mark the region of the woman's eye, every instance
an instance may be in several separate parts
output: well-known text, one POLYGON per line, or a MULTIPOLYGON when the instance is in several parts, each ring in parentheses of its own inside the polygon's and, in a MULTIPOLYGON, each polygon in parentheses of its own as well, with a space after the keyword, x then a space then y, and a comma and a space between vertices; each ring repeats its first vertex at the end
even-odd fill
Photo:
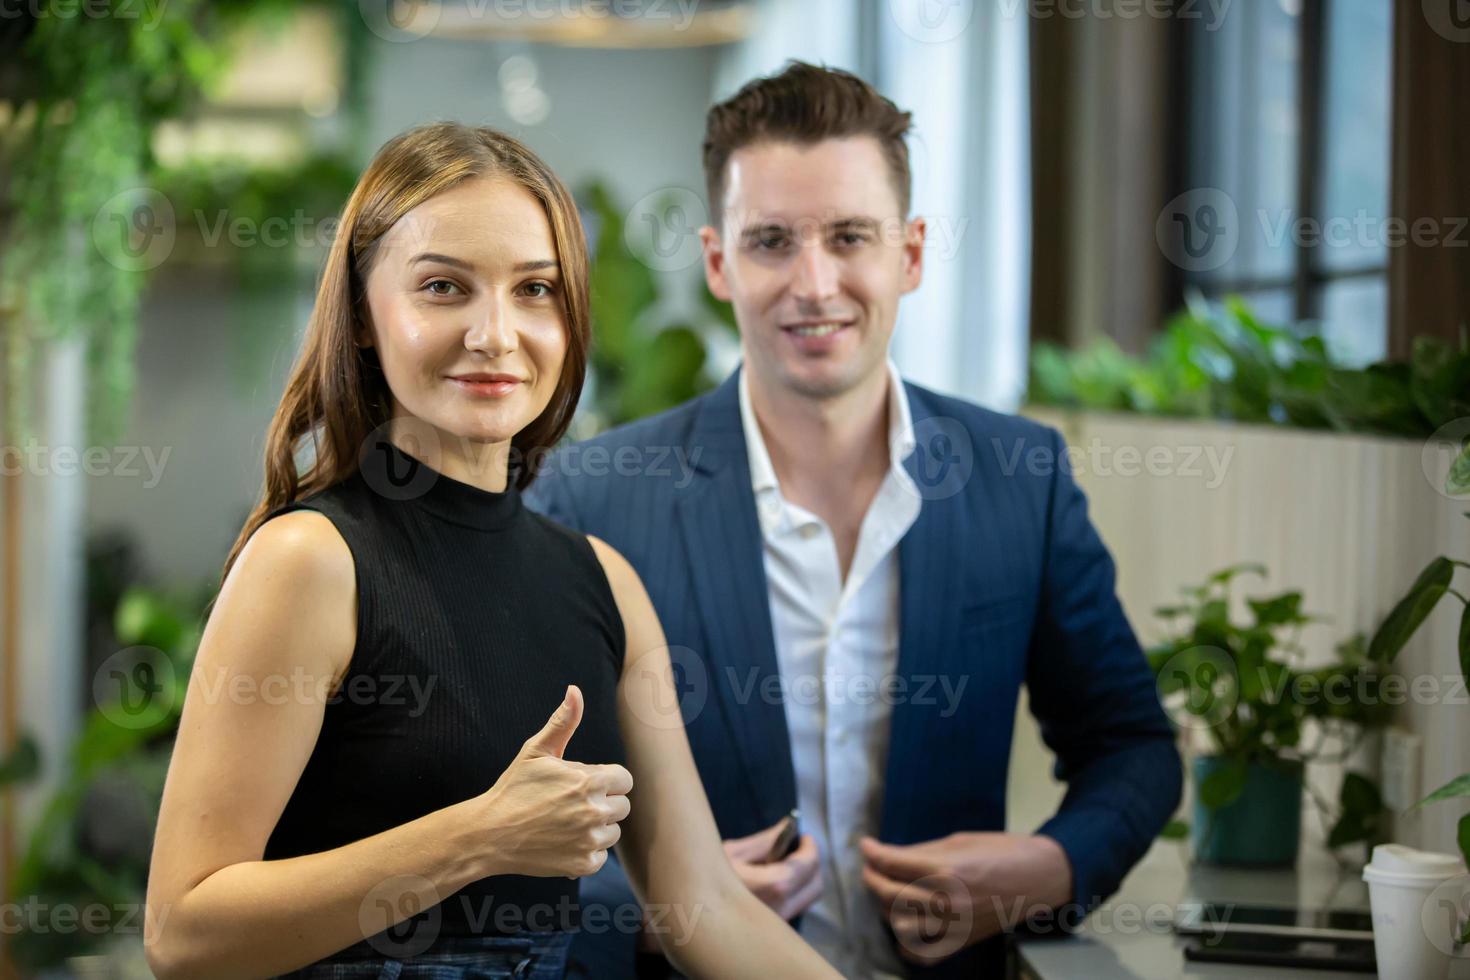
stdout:
POLYGON ((534 282, 526 284, 525 288, 532 298, 545 298, 552 295, 553 290, 550 284, 543 282, 534 282))
POLYGON ((444 286, 448 287, 452 290, 458 290, 458 286, 449 280, 441 279, 437 279, 426 283, 424 287, 434 295, 439 296, 450 296, 453 292, 436 290, 435 286, 444 286))

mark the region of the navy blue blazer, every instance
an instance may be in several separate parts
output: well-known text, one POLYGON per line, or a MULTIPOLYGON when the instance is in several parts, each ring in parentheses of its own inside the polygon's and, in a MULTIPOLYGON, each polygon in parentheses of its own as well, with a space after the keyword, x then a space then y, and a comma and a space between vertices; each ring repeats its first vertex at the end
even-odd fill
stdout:
MULTIPOLYGON (((919 516, 899 545, 901 623, 895 700, 877 838, 892 844, 914 844, 960 831, 1004 830, 1007 774, 1018 696, 1022 683, 1067 792, 1058 812, 1036 830, 1057 840, 1072 864, 1075 903, 1088 910, 1112 894, 1170 817, 1179 802, 1182 777, 1173 731, 1158 701, 1153 675, 1115 594, 1115 566, 1087 515, 1086 500, 1071 476, 1061 435, 1049 427, 905 384, 918 446, 905 463, 923 498, 919 516)), ((780 693, 762 549, 739 406, 738 370, 715 391, 661 414, 554 452, 526 494, 529 505, 570 526, 602 538, 625 556, 643 579, 672 650, 686 730, 722 839, 748 835, 775 823, 798 803, 784 707, 780 693)), ((971 977, 996 951, 969 950, 914 976, 971 977)), ((583 903, 633 898, 625 883, 584 881, 583 903)), ((631 940, 613 962, 596 963, 592 976, 616 976, 631 956, 631 940)), ((610 880, 622 873, 608 861, 610 880)))

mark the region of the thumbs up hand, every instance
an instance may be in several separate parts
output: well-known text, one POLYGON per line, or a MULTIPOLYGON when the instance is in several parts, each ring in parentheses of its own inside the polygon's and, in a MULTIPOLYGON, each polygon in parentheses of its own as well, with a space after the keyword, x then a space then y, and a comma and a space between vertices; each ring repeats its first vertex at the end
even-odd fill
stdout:
POLYGON ((605 863, 608 852, 620 838, 619 822, 629 814, 628 794, 633 784, 631 773, 621 765, 589 765, 563 759, 565 751, 583 716, 583 700, 579 687, 569 686, 564 699, 540 731, 531 736, 494 785, 474 802, 477 822, 485 829, 486 862, 500 873, 549 877, 561 875, 573 878, 593 874, 605 863))
POLYGON ((580 689, 573 685, 568 687, 564 699, 542 729, 525 742, 520 756, 533 758, 547 756, 563 758, 567 745, 579 725, 583 715, 584 705, 580 689))

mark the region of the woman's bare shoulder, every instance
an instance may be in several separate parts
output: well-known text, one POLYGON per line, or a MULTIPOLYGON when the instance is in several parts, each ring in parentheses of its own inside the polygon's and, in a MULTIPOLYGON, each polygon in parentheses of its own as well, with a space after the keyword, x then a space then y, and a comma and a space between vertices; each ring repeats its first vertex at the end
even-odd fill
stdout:
MULTIPOLYGON (((311 637, 305 647, 314 647, 331 661, 334 674, 344 672, 356 639, 356 571, 350 547, 330 519, 317 511, 297 510, 271 518, 255 530, 241 551, 222 588, 216 609, 252 632, 277 635, 287 630, 299 637, 311 637)), ((303 651, 295 641, 289 645, 303 651)))
POLYGON ((621 588, 626 588, 633 583, 641 583, 636 572, 624 556, 605 541, 589 533, 586 537, 610 582, 616 596, 621 588))

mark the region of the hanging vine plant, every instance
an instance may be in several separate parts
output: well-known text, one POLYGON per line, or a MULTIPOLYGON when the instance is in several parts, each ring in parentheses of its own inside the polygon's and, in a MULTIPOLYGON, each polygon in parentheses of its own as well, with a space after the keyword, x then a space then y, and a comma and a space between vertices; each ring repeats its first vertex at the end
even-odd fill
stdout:
POLYGON ((77 340, 86 350, 89 438, 105 442, 119 433, 133 387, 139 304, 149 272, 165 259, 173 241, 172 213, 167 200, 151 188, 155 165, 149 140, 158 121, 186 113, 226 64, 219 40, 248 18, 279 14, 292 4, 173 0, 163 5, 126 0, 88 0, 84 3, 33 6, 0 28, 0 93, 9 107, 8 119, 0 117, 0 329, 3 333, 4 414, 13 420, 13 432, 28 431, 38 348, 49 342, 77 340))

